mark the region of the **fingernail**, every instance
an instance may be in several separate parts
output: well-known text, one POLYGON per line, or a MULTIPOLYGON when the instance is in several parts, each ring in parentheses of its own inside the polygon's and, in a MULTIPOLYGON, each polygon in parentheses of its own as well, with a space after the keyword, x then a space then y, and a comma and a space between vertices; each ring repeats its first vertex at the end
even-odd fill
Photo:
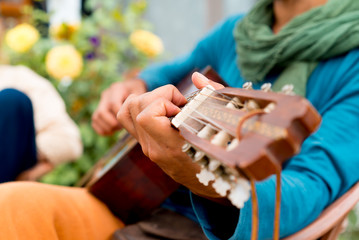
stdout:
POLYGON ((198 72, 193 73, 196 74, 198 78, 200 78, 202 81, 209 82, 209 79, 205 76, 202 74, 198 72))

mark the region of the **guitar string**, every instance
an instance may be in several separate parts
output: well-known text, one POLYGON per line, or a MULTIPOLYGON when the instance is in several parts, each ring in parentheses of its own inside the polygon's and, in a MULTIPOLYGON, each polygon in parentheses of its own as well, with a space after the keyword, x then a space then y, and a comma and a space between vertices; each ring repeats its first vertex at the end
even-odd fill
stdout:
POLYGON ((210 97, 210 98, 214 99, 228 103, 230 103, 230 102, 239 108, 240 107, 244 107, 244 104, 239 103, 234 101, 233 100, 232 98, 224 94, 210 88, 207 88, 214 93, 215 93, 223 97, 224 98, 217 97, 210 95, 208 95, 201 93, 201 90, 198 90, 192 93, 185 95, 185 97, 187 100, 188 101, 195 100, 191 98, 193 98, 197 95, 200 94, 204 96, 210 97))
POLYGON ((191 127, 191 126, 184 122, 183 122, 180 124, 188 130, 197 135, 199 132, 199 131, 191 127))
POLYGON ((234 105, 239 108, 242 107, 244 107, 244 104, 235 102, 234 100, 223 94, 216 91, 212 90, 214 92, 227 98, 227 99, 222 98, 213 96, 211 95, 204 94, 200 92, 199 94, 210 98, 218 100, 223 102, 235 104, 234 105))
POLYGON ((197 94, 198 96, 198 93, 202 90, 197 90, 197 91, 186 94, 184 96, 187 100, 188 101, 192 100, 190 99, 196 96, 197 94))
POLYGON ((229 100, 230 102, 232 100, 231 97, 228 96, 222 93, 221 93, 214 89, 208 88, 208 89, 214 93, 221 95, 222 97, 229 100))
MULTIPOLYGON (((197 110, 192 108, 188 106, 188 108, 189 108, 199 115, 204 119, 208 121, 207 125, 208 124, 210 124, 210 126, 214 129, 219 132, 220 131, 225 131, 229 134, 232 135, 232 134, 227 132, 223 127, 222 129, 220 125, 215 122, 205 115, 197 110)), ((188 114, 187 116, 189 116, 188 114)))
MULTIPOLYGON (((224 94, 217 91, 217 90, 209 89, 213 91, 212 92, 216 93, 221 96, 225 99, 227 99, 229 104, 229 102, 230 102, 236 106, 238 108, 245 107, 245 104, 240 102, 237 102, 233 100, 233 96, 232 98, 224 94)), ((222 99, 221 101, 223 101, 222 99)))
POLYGON ((214 126, 210 123, 206 122, 202 120, 197 117, 189 115, 186 116, 206 126, 208 125, 208 126, 217 131, 217 132, 221 130, 222 129, 220 129, 215 126, 214 126))
MULTIPOLYGON (((214 96, 201 93, 200 90, 197 91, 191 94, 190 95, 187 99, 188 101, 190 98, 194 98, 189 101, 199 101, 193 97, 197 96, 196 95, 200 94, 207 97, 218 100, 223 102, 230 103, 230 102, 238 107, 244 107, 244 104, 240 104, 236 102, 231 98, 230 97, 216 91, 217 90, 209 89, 211 91, 223 97, 224 98, 216 97, 214 96)), ((204 125, 209 125, 210 127, 218 132, 222 130, 227 132, 228 134, 232 135, 232 134, 214 122, 208 117, 203 114, 196 109, 191 108, 187 104, 187 108, 191 109, 191 110, 199 115, 203 118, 209 122, 205 122, 196 117, 189 115, 191 114, 186 114, 187 116, 188 117, 204 125)), ((199 132, 187 124, 183 126, 185 127, 192 132, 197 134, 199 132)))
MULTIPOLYGON (((200 94, 204 96, 224 102, 229 103, 233 103, 231 104, 237 105, 238 109, 241 109, 238 107, 240 107, 244 108, 245 104, 240 103, 233 101, 233 99, 226 95, 218 92, 215 90, 208 88, 212 93, 216 93, 224 98, 216 97, 214 96, 201 93, 200 90, 196 91, 196 92, 191 94, 190 97, 192 97, 191 101, 198 101, 198 100, 194 98, 194 96, 200 94)), ((196 113, 208 121, 207 123, 203 121, 188 114, 187 113, 187 117, 189 117, 198 122, 204 125, 208 125, 214 129, 214 130, 218 131, 222 130, 227 132, 228 134, 233 135, 227 131, 214 122, 208 117, 203 114, 196 109, 190 108, 188 105, 187 107, 193 110, 191 111, 196 113)), ((255 111, 249 111, 245 118, 246 119, 250 118, 252 116, 257 114, 264 113, 262 109, 258 109, 255 111)), ((239 122, 242 123, 239 125, 242 125, 244 121, 239 122)), ((189 126, 188 123, 187 126, 189 126)), ((216 103, 211 103, 214 104, 216 103)))

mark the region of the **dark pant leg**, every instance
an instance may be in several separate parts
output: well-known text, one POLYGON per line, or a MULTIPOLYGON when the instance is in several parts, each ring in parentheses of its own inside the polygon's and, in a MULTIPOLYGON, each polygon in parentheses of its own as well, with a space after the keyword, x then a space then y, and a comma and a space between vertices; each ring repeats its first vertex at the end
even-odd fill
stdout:
POLYGON ((159 208, 153 212, 151 216, 146 219, 134 224, 125 226, 125 227, 116 231, 113 236, 111 240, 180 240, 206 240, 207 238, 203 232, 200 226, 195 222, 180 214, 164 208, 159 208))
POLYGON ((23 93, 14 89, 7 89, 0 91, 0 183, 3 182, 12 181, 23 171, 30 168, 36 164, 36 151, 35 134, 32 103, 30 99, 23 93))

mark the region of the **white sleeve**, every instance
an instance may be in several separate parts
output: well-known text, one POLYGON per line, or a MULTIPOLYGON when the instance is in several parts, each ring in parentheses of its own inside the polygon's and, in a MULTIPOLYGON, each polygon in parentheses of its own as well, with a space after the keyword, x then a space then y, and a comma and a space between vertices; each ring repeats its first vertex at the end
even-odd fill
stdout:
POLYGON ((56 164, 76 159, 81 156, 83 149, 80 133, 77 126, 66 112, 66 108, 63 100, 59 94, 50 82, 35 73, 26 67, 14 67, 6 66, 5 71, 3 66, 1 69, 1 73, 2 77, 0 85, 1 88, 10 87, 17 89, 28 95, 32 102, 34 111, 34 118, 36 133, 36 139, 37 147, 51 163, 56 164))

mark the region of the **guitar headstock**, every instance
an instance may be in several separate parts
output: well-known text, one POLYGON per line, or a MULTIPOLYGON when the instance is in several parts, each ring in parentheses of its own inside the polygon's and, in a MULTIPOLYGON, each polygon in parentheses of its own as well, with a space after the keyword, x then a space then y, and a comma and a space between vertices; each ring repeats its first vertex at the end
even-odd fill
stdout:
POLYGON ((183 147, 183 151, 187 153, 193 160, 202 166, 202 170, 197 176, 202 184, 207 185, 213 181, 213 187, 220 195, 228 197, 234 205, 240 208, 249 197, 250 186, 247 179, 262 180, 280 171, 282 163, 299 152, 302 142, 313 132, 317 129, 321 121, 321 117, 310 103, 302 97, 291 94, 290 86, 282 90, 288 94, 271 92, 270 85, 262 85, 262 91, 251 89, 251 85, 247 84, 244 89, 232 88, 225 88, 217 91, 209 86, 198 92, 188 103, 177 116, 172 119, 172 124, 179 129, 181 134, 187 142, 183 147))

